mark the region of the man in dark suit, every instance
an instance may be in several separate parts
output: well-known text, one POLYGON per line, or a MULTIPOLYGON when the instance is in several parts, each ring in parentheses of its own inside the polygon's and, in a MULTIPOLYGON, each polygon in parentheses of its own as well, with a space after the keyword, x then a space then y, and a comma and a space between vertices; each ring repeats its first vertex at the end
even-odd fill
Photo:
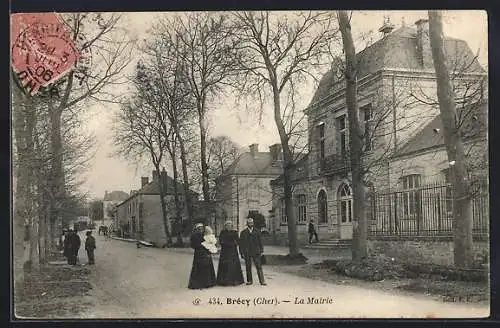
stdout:
POLYGON ((309 244, 313 243, 312 242, 312 237, 315 236, 315 241, 318 242, 318 237, 312 218, 309 223, 308 229, 309 239, 309 244))
POLYGON ((252 274, 252 262, 254 263, 257 270, 259 281, 261 285, 267 285, 265 281, 263 272, 262 268, 262 264, 261 260, 263 252, 263 247, 260 232, 254 228, 254 223, 252 218, 247 218, 247 227, 241 232, 240 237, 240 242, 239 246, 240 250, 240 254, 245 261, 247 281, 246 285, 250 285, 253 283, 252 274))

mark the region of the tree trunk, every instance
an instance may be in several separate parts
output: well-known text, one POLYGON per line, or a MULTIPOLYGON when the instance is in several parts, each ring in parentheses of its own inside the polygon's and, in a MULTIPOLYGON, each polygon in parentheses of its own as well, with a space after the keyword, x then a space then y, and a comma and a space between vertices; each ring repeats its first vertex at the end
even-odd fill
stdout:
POLYGON ((455 95, 451 83, 449 71, 446 65, 446 55, 444 49, 444 40, 441 13, 438 11, 429 11, 429 33, 433 59, 436 75, 437 89, 437 93, 443 129, 445 144, 452 174, 453 198, 454 236, 454 262, 456 266, 466 268, 471 267, 473 260, 473 251, 472 247, 473 243, 472 234, 473 221, 472 214, 472 198, 468 190, 468 184, 465 153, 459 127, 456 121, 457 114, 455 104, 455 95))
MULTIPOLYGON (((206 152, 206 136, 205 117, 204 113, 205 109, 204 106, 204 102, 198 104, 198 114, 200 133, 201 159, 202 189, 205 207, 204 205, 205 214, 203 215, 208 216, 211 211, 209 211, 210 197, 210 193, 208 175, 208 168, 206 152)), ((203 223, 208 225, 210 222, 206 216, 203 223)))
POLYGON ((176 216, 175 221, 179 228, 176 232, 176 241, 179 245, 183 244, 182 235, 180 227, 182 226, 182 212, 180 204, 179 194, 178 187, 178 179, 177 164, 176 147, 175 142, 172 146, 170 156, 171 154, 173 173, 174 187, 173 185, 174 193, 175 210, 176 216))
POLYGON ((290 258, 299 255, 299 251, 297 239, 297 230, 296 219, 293 206, 292 189, 292 185, 290 179, 290 175, 293 164, 293 157, 288 143, 289 139, 281 118, 280 96, 276 82, 273 86, 274 114, 275 123, 278 130, 283 151, 283 182, 285 205, 285 211, 287 219, 289 250, 290 258))
POLYGON ((166 186, 164 186, 164 182, 161 174, 160 173, 160 164, 158 163, 154 163, 155 168, 158 173, 158 178, 159 194, 162 213, 163 224, 166 237, 166 246, 171 246, 172 244, 172 239, 170 231, 171 231, 171 224, 169 219, 168 218, 167 207, 165 197, 166 186))
POLYGON ((353 261, 360 261, 367 256, 367 219, 365 209, 365 194, 364 177, 362 163, 362 154, 363 140, 359 120, 359 113, 357 99, 357 69, 356 54, 348 15, 346 11, 339 11, 338 14, 339 25, 342 36, 346 62, 345 76, 346 82, 346 101, 348 116, 350 138, 349 139, 349 147, 352 178, 353 200, 353 233, 352 256, 353 261))
POLYGON ((14 212, 12 226, 13 224, 13 261, 14 266, 13 270, 14 280, 14 284, 18 289, 23 282, 24 278, 24 267, 25 261, 24 254, 25 244, 24 246, 25 230, 25 218, 23 214, 24 210, 27 205, 26 192, 26 184, 25 179, 29 174, 26 166, 25 153, 25 144, 24 140, 25 130, 25 121, 23 107, 23 95, 15 83, 11 80, 13 96, 13 126, 14 130, 17 159, 18 163, 15 167, 16 179, 16 184, 15 193, 13 198, 14 212))
POLYGON ((63 150, 61 131, 61 121, 62 111, 49 100, 49 109, 51 129, 50 131, 51 143, 51 166, 50 183, 52 194, 50 209, 49 226, 49 235, 47 236, 49 240, 49 254, 55 250, 55 244, 54 242, 58 235, 57 224, 60 213, 61 206, 65 191, 64 179, 63 162, 62 154, 63 150))
POLYGON ((183 180, 183 186, 185 199, 186 203, 188 219, 188 226, 192 226, 193 222, 193 209, 191 195, 189 187, 189 179, 187 167, 186 152, 185 148, 184 141, 181 135, 179 134, 180 157, 181 161, 183 180))

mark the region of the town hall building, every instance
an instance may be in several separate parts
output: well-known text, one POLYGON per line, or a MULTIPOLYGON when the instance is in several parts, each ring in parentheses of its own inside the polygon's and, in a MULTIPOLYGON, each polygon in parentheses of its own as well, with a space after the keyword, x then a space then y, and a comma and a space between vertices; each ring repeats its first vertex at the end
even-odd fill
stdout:
MULTIPOLYGON (((449 213, 449 192, 446 186, 432 191, 428 198, 421 188, 430 184, 446 183, 450 167, 445 150, 436 92, 436 82, 428 32, 428 21, 423 19, 416 22, 414 26, 403 26, 396 29, 386 20, 379 31, 383 34, 382 38, 357 53, 358 106, 364 141, 363 152, 363 165, 367 172, 365 182, 371 194, 384 194, 399 193, 396 198, 387 198, 387 202, 376 204, 370 203, 370 231, 384 233, 439 233, 446 230, 450 223, 443 213, 449 213)), ((343 72, 344 60, 338 59, 322 78, 305 112, 308 118, 308 152, 295 163, 292 174, 293 200, 298 230, 299 243, 306 243, 307 225, 310 220, 314 222, 320 239, 352 239, 353 212, 349 150, 349 118, 347 113, 343 72)), ((486 125, 487 107, 487 73, 465 41, 445 36, 445 49, 457 97, 457 112, 464 114, 464 121, 471 122, 472 130, 484 130, 468 138, 467 144, 477 151, 483 149, 483 155, 478 155, 481 160, 487 158, 486 125)), ((284 211, 282 180, 278 178, 270 182, 273 190, 272 203, 275 225, 275 235, 287 236, 287 218, 284 211)), ((478 214, 476 209, 476 214, 487 220, 484 210, 478 214)))

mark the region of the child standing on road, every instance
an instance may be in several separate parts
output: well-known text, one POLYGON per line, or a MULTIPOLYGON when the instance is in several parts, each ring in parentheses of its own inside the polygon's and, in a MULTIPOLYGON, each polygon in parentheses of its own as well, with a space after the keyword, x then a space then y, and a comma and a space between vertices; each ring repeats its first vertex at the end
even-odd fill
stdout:
POLYGON ((91 265, 95 264, 94 251, 96 248, 96 244, 95 239, 92 235, 92 231, 87 231, 86 233, 87 239, 86 237, 85 248, 86 252, 87 250, 88 260, 88 264, 91 265))

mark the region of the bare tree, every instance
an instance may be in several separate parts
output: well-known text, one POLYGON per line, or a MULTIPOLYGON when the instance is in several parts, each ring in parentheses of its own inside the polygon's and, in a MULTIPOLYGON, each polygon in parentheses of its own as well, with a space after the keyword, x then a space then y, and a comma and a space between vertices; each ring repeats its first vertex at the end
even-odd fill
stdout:
MULTIPOLYGON (((178 54, 181 50, 178 39, 172 40, 166 39, 161 36, 157 36, 150 41, 146 43, 142 49, 147 65, 142 64, 144 77, 155 82, 151 84, 143 95, 165 104, 163 108, 169 124, 164 125, 164 133, 166 138, 171 135, 173 144, 169 150, 170 154, 179 156, 182 171, 183 189, 189 221, 193 221, 193 205, 194 201, 190 187, 190 180, 188 171, 187 144, 195 139, 196 117, 194 109, 196 105, 188 80, 187 67, 178 54)), ((177 166, 177 158, 171 158, 173 166, 177 166)), ((176 208, 180 202, 176 195, 176 208)), ((174 176, 178 172, 174 170, 174 176)))
POLYGON ((210 189, 211 199, 215 200, 215 183, 216 179, 228 169, 230 165, 236 161, 241 154, 241 148, 227 136, 217 136, 209 139, 207 149, 208 159, 210 189))
POLYGON ((192 96, 194 97, 199 129, 201 175, 202 189, 204 201, 208 206, 210 198, 207 156, 207 113, 210 107, 210 103, 214 97, 220 94, 222 87, 234 73, 235 67, 232 53, 233 49, 225 15, 218 13, 207 13, 193 12, 160 21, 156 29, 158 36, 171 43, 179 46, 176 54, 182 62, 182 66, 186 68, 187 78, 192 96))
POLYGON ((298 132, 302 129, 303 113, 295 107, 295 101, 298 96, 301 83, 315 78, 311 73, 315 68, 330 64, 330 43, 336 39, 338 30, 330 13, 318 12, 302 12, 290 14, 280 14, 268 12, 238 12, 234 14, 235 25, 233 29, 236 40, 236 47, 241 52, 237 59, 242 74, 240 81, 244 82, 240 89, 241 93, 250 93, 256 95, 260 101, 262 112, 267 93, 271 95, 274 120, 279 134, 283 152, 283 180, 285 207, 288 224, 288 232, 290 256, 295 256, 299 255, 297 240, 296 221, 292 201, 292 188, 290 176, 294 163, 293 152, 294 138, 303 134, 298 132))
MULTIPOLYGON (((121 107, 117 119, 117 125, 115 128, 115 144, 118 149, 118 154, 129 159, 138 159, 144 156, 148 156, 159 175, 160 170, 169 141, 164 136, 162 126, 166 119, 161 108, 155 103, 151 104, 142 97, 135 97, 121 107)), ((159 177, 158 184, 164 230, 168 246, 172 244, 171 229, 171 224, 167 214, 167 206, 165 198, 166 188, 162 177, 159 177)), ((146 85, 141 82, 138 82, 138 89, 146 85)))
POLYGON ((449 162, 452 168, 452 185, 454 190, 453 199, 454 234, 454 264, 460 267, 470 267, 473 261, 472 236, 472 199, 468 190, 469 184, 467 177, 466 157, 463 142, 461 136, 461 127, 458 123, 455 99, 455 93, 452 86, 449 70, 446 63, 446 56, 444 48, 444 41, 442 21, 442 17, 440 11, 429 11, 429 34, 434 65, 436 73, 437 94, 443 127, 445 143, 449 162))
POLYGON ((365 187, 364 183, 362 159, 363 151, 363 134, 359 120, 359 111, 357 99, 357 66, 356 53, 352 36, 349 14, 345 11, 337 11, 338 19, 343 42, 343 46, 346 60, 345 77, 346 87, 346 100, 348 116, 350 137, 349 141, 350 165, 352 176, 353 202, 353 236, 352 259, 358 262, 367 256, 367 231, 368 225, 365 208, 365 187))
POLYGON ((76 48, 83 56, 75 69, 69 72, 67 76, 41 91, 36 97, 45 103, 48 112, 51 131, 49 142, 51 155, 50 174, 50 205, 49 246, 52 247, 57 236, 56 223, 61 220, 60 209, 65 193, 63 143, 63 139, 61 130, 63 113, 69 109, 84 108, 81 104, 88 104, 93 101, 110 101, 109 87, 121 82, 121 72, 128 64, 130 57, 131 44, 126 39, 126 34, 119 30, 118 25, 119 17, 115 15, 78 13, 61 15, 63 22, 69 30, 72 40, 76 43, 76 48), (121 39, 116 37, 121 33, 121 39))

